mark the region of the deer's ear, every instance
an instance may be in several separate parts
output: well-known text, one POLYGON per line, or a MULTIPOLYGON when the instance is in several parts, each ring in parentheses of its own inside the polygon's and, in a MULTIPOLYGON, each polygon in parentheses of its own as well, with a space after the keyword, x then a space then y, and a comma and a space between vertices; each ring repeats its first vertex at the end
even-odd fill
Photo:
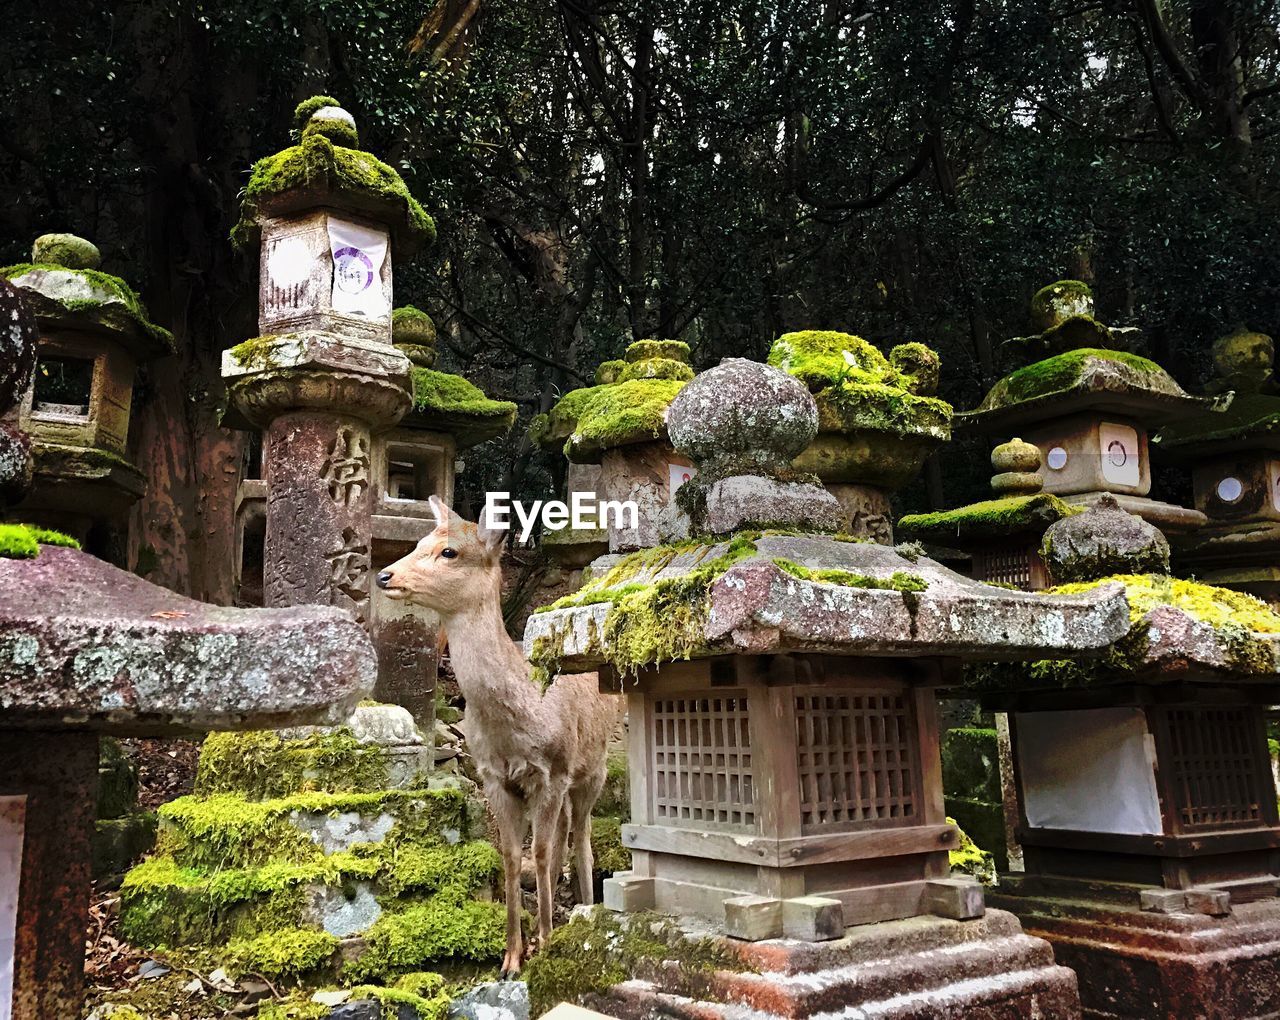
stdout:
POLYGON ((433 494, 429 496, 429 504, 433 513, 437 527, 441 527, 447 524, 451 511, 447 504, 437 495, 433 494))
POLYGON ((495 553, 500 551, 506 540, 508 528, 493 526, 486 511, 482 512, 477 523, 477 538, 487 552, 495 553))

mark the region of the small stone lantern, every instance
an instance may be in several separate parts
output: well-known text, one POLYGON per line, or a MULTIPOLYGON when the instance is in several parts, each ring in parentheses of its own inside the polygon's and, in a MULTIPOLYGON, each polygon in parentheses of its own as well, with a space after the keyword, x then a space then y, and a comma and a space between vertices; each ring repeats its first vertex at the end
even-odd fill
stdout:
POLYGON ((813 392, 819 415, 819 435, 794 461, 796 471, 815 473, 843 507, 841 531, 889 545, 894 541, 889 495, 914 479, 931 452, 950 438, 951 406, 936 397, 940 365, 937 354, 919 342, 895 346, 888 357, 862 338, 834 331, 810 330, 782 335, 771 347, 768 362, 795 376, 813 392))
POLYGON ((1086 286, 1076 281, 1061 281, 1039 292, 1033 302, 1033 320, 1045 332, 1009 342, 1037 356, 1047 350, 1053 354, 1015 371, 997 382, 977 409, 956 415, 957 429, 1006 436, 1014 432, 1040 449, 1044 491, 1069 503, 1091 505, 1105 493, 1113 494, 1121 506, 1168 531, 1188 531, 1205 524, 1205 514, 1152 499, 1147 430, 1214 409, 1216 401, 1190 396, 1156 363, 1122 349, 1134 341, 1135 330, 1106 327, 1092 318, 1092 298, 1086 286))
POLYGON ((1280 617, 1250 596, 1168 576, 1169 545, 1159 531, 1104 496, 1090 511, 1055 524, 1045 533, 1044 554, 1052 581, 1070 583, 1072 592, 1125 592, 1134 626, 1105 657, 1090 663, 1066 660, 976 668, 970 678, 988 708, 1009 712, 1019 840, 1026 873, 1003 876, 991 902, 1018 915, 1027 929, 1052 941, 1058 960, 1077 970, 1085 1013, 1118 1017, 1262 1016, 1270 1011, 1280 974, 1280 828, 1264 724, 1264 706, 1274 703, 1280 672, 1280 617))
MULTIPOLYGON (((779 369, 729 358, 688 384, 671 406, 668 424, 673 444, 698 465, 698 474, 679 493, 698 541, 634 553, 577 593, 570 605, 533 614, 525 632, 526 647, 534 661, 567 672, 598 668, 603 687, 628 692, 631 824, 622 827, 633 868, 606 881, 605 904, 622 911, 657 909, 692 923, 709 923, 735 941, 726 946, 765 973, 746 982, 760 993, 774 988, 790 1017, 870 1005, 889 996, 873 962, 893 958, 896 988, 921 995, 920 1014, 1011 1004, 1045 1010, 1070 1007, 1075 998, 1046 953, 1023 937, 1003 915, 984 914, 982 887, 951 875, 947 858, 958 832, 944 817, 934 688, 947 682, 954 661, 1018 656, 1031 646, 1056 656, 1099 650, 1126 631, 1127 619, 1118 592, 1048 598, 976 584, 925 558, 908 559, 886 546, 830 536, 739 533, 760 524, 835 532, 842 510, 826 490, 791 475, 790 464, 818 432, 818 411, 805 386, 779 369), (981 978, 1029 966, 1018 992, 981 978), (896 942, 904 929, 878 922, 915 917, 908 942, 896 942), (942 974, 936 967, 942 956, 967 962, 942 974), (827 989, 820 999, 799 995, 801 985, 827 989), (747 942, 790 938, 754 953, 747 942), (837 940, 819 952, 805 942, 837 940)), ((721 990, 738 1002, 746 987, 721 990)))
POLYGON ((21 511, 22 519, 66 531, 95 552, 118 555, 122 543, 110 533, 123 527, 123 516, 145 491, 145 476, 126 456, 132 393, 139 365, 174 352, 171 334, 151 322, 136 293, 123 280, 99 271, 100 255, 94 244, 70 234, 46 234, 35 240, 31 263, 0 270, 18 288, 35 315, 41 335, 33 381, 17 411, 18 425, 32 436, 36 482, 21 511))
MULTIPOLYGON (((602 523, 608 527, 608 552, 623 553, 654 545, 659 542, 663 516, 680 486, 692 476, 692 464, 673 450, 665 429, 668 406, 687 381, 693 378, 688 345, 678 341, 647 339, 629 345, 624 360, 603 363, 596 373, 596 386, 568 392, 532 430, 534 440, 550 450, 561 444, 571 463, 601 465, 594 491, 601 500, 636 502, 637 510, 635 525, 612 518, 602 523)), ((570 496, 583 481, 570 471, 570 496)), ((583 544, 589 544, 594 536, 582 535, 583 544)))
POLYGON ((1280 397, 1274 394, 1274 343, 1264 334, 1241 330, 1220 338, 1213 346, 1215 373, 1207 388, 1211 392, 1235 391, 1227 411, 1205 414, 1165 427, 1153 442, 1153 453, 1162 460, 1191 468, 1196 509, 1207 515, 1209 524, 1195 533, 1174 537, 1174 559, 1178 572, 1190 572, 1206 583, 1246 591, 1273 602, 1280 599, 1280 397))
POLYGON ((990 479, 996 498, 951 510, 905 516, 897 523, 900 537, 923 542, 970 556, 969 575, 980 581, 1013 585, 1024 590, 1036 591, 1048 586, 1047 574, 1038 550, 1043 534, 1050 525, 1083 509, 1043 491, 1040 448, 1016 438, 993 449, 990 462, 997 473, 990 479))

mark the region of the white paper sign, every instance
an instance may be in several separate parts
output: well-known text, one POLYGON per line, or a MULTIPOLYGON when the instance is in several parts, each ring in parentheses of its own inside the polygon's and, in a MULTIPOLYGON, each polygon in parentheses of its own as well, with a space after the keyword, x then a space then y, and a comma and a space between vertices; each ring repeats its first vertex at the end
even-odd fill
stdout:
POLYGON ((26 797, 0 797, 0 1020, 11 1020, 13 992, 15 944, 25 820, 26 797))
POLYGON ((1141 478, 1140 452, 1138 434, 1135 429, 1129 426, 1103 422, 1100 426, 1099 441, 1102 463, 1102 473, 1105 480, 1115 485, 1137 486, 1141 478))
POLYGON ((669 475, 669 492, 672 497, 680 487, 697 473, 696 469, 690 466, 668 463, 669 475))
POLYGON ((1280 460, 1272 459, 1268 461, 1268 478, 1271 504, 1275 510, 1280 511, 1280 460))
POLYGON ((385 232, 371 229, 352 223, 331 218, 327 221, 333 266, 332 309, 341 313, 370 318, 384 318, 390 314, 390 300, 382 285, 381 271, 387 250, 387 236, 385 232))
POLYGON ((1025 814, 1031 827, 1128 834, 1157 834, 1163 831, 1153 760, 1144 713, 1136 707, 1020 713, 1016 714, 1016 740, 1021 751, 1019 761, 1025 814))

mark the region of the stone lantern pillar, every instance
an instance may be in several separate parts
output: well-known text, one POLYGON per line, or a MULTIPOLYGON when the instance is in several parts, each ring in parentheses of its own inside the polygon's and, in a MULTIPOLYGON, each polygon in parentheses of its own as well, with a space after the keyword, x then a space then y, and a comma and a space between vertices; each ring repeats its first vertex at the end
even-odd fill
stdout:
MULTIPOLYGON (((778 369, 730 358, 690 383, 673 403, 667 422, 674 445, 696 463, 699 472, 680 493, 697 541, 633 554, 561 607, 532 615, 524 636, 531 658, 555 670, 599 669, 602 685, 628 691, 631 824, 622 828, 633 868, 606 881, 605 905, 624 912, 652 908, 724 933, 722 948, 762 973, 715 983, 717 1000, 796 1018, 837 1010, 891 1016, 895 996, 910 994, 912 1015, 1078 1016, 1074 985, 1041 943, 1026 937, 1008 914, 986 911, 977 881, 951 876, 947 855, 958 837, 943 811, 934 689, 956 680, 955 661, 1019 656, 1024 648, 1057 649, 1049 655, 1094 654, 1127 631, 1124 601, 1114 592, 1047 597, 981 585, 922 557, 910 560, 884 545, 835 539, 841 507, 827 491, 793 475, 790 464, 817 434, 818 411, 806 388, 778 369), (749 536, 761 524, 825 534, 749 536)), ((645 987, 620 986, 608 1001, 625 1016, 640 1016, 680 985, 679 967, 645 987)))
POLYGON ((353 118, 338 107, 324 106, 311 112, 297 145, 254 165, 235 241, 259 247, 261 336, 224 352, 222 369, 238 422, 263 429, 267 497, 263 595, 266 605, 329 604, 347 609, 368 625, 374 494, 370 471, 374 432, 395 424, 411 406, 410 361, 391 344, 392 264, 432 238, 434 226, 393 170, 357 147, 353 118))
POLYGON ((940 364, 936 353, 920 343, 898 344, 887 358, 863 338, 835 331, 809 330, 782 335, 772 346, 767 361, 800 379, 814 395, 818 410, 818 435, 792 464, 796 471, 816 474, 842 505, 841 532, 887 544, 893 544, 893 520, 889 495, 916 477, 929 454, 950 438, 951 406, 936 397, 940 364))
POLYGON ((1134 626, 1107 656, 1094 662, 1060 661, 984 667, 969 678, 988 708, 1009 712, 1016 796, 1012 814, 1024 855, 1025 874, 1003 876, 991 902, 1018 915, 1028 930, 1053 942, 1058 959, 1076 971, 1086 1014, 1122 1018, 1261 1017, 1273 1014, 1280 975, 1280 824, 1264 726, 1264 707, 1273 703, 1280 674, 1280 616, 1249 595, 1169 577, 1169 546, 1159 531, 1104 496, 1090 511, 1055 523, 1046 534, 1046 561, 1051 579, 1080 591, 1124 591, 1134 626))
POLYGON ((33 382, 15 410, 18 426, 30 434, 33 443, 35 484, 20 510, 23 520, 66 531, 95 553, 117 561, 124 555, 123 520, 128 509, 145 491, 145 475, 128 459, 126 448, 133 390, 139 364, 173 353, 172 335, 151 322, 137 295, 123 280, 99 271, 100 255, 93 243, 70 234, 48 234, 36 239, 30 263, 1 269, 35 314, 40 336, 33 382))

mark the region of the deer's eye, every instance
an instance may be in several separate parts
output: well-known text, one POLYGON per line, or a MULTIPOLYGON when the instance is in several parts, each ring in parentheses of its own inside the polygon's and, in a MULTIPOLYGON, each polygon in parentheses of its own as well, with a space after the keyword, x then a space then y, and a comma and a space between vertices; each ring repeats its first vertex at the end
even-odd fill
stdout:
POLYGON ((442 549, 440 555, 445 558, 451 559, 457 557, 458 553, 456 549, 447 547, 442 549))

